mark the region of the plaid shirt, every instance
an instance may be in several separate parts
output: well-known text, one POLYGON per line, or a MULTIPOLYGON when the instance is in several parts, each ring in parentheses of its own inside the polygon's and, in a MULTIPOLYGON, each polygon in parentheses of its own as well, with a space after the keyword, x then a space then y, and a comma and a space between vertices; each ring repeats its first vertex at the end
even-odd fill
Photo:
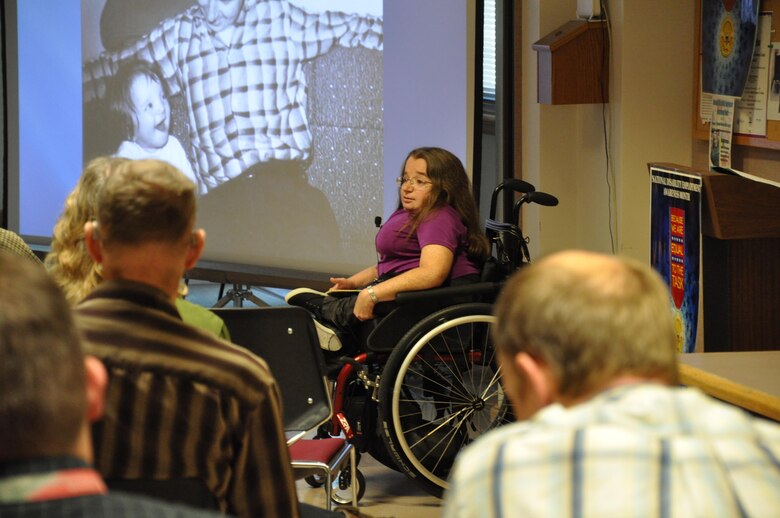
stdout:
POLYGON ((237 22, 229 47, 221 42, 208 28, 197 5, 170 19, 164 21, 146 36, 119 52, 106 54, 84 65, 84 102, 103 96, 106 79, 114 74, 123 60, 135 57, 158 63, 173 95, 184 91, 188 111, 193 156, 197 162, 197 172, 207 190, 239 175, 253 165, 271 160, 307 160, 311 149, 311 136, 306 112, 307 98, 303 63, 325 53, 336 45, 381 50, 383 46, 382 19, 335 12, 311 14, 283 0, 247 0, 237 22))
POLYGON ((758 517, 780 517, 780 425, 752 417, 741 410, 710 398, 695 389, 645 384, 617 387, 575 407, 549 406, 529 421, 516 423, 487 434, 459 454, 445 499, 444 517, 540 516, 571 517, 591 516, 606 517, 646 516, 691 518, 747 516, 758 517))
POLYGON ((42 264, 41 260, 40 260, 22 238, 12 231, 0 228, 0 251, 6 251, 18 255, 20 255, 38 264, 42 264))

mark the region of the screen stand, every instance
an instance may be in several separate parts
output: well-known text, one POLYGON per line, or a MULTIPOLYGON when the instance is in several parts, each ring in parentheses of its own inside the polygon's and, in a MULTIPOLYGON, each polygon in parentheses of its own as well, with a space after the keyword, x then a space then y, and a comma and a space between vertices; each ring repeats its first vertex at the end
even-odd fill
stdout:
POLYGON ((233 287, 226 292, 216 303, 213 307, 218 308, 223 307, 232 301, 234 307, 243 307, 243 301, 248 300, 260 307, 268 307, 269 305, 253 293, 251 286, 239 284, 233 284, 233 287))

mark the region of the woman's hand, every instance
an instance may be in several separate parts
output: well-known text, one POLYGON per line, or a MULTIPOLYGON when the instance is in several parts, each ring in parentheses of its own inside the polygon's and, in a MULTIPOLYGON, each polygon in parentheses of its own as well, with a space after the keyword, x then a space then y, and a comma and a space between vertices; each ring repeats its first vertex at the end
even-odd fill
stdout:
POLYGON ((349 289, 357 289, 357 286, 353 285, 349 278, 337 277, 331 277, 329 281, 333 284, 330 290, 342 289, 340 290, 349 289))
POLYGON ((331 277, 330 281, 333 285, 330 289, 353 290, 360 289, 372 282, 377 276, 377 267, 373 265, 347 278, 341 277, 331 277))
POLYGON ((375 304, 367 290, 363 289, 358 294, 353 311, 353 313, 358 320, 364 321, 374 318, 373 311, 375 304))

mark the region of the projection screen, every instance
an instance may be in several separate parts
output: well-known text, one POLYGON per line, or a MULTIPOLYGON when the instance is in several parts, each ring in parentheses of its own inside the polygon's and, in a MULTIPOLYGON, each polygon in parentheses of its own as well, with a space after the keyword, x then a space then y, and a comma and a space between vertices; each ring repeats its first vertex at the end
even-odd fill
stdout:
POLYGON ((65 198, 75 184, 84 164, 98 155, 122 154, 123 144, 139 140, 110 107, 110 86, 119 82, 119 70, 136 60, 151 63, 160 76, 169 110, 169 121, 157 128, 168 132, 168 143, 178 142, 200 191, 197 224, 207 230, 207 244, 201 266, 301 281, 354 272, 375 262, 374 242, 376 218, 386 218, 397 205, 396 179, 407 151, 418 146, 440 146, 452 150, 471 170, 473 66, 473 3, 469 0, 299 0, 282 1, 245 0, 235 28, 224 33, 199 34, 197 26, 202 16, 194 0, 40 0, 4 3, 5 18, 8 226, 32 243, 46 247, 65 198), (285 15, 296 23, 275 23, 285 15), (208 52, 209 38, 216 51, 208 52))

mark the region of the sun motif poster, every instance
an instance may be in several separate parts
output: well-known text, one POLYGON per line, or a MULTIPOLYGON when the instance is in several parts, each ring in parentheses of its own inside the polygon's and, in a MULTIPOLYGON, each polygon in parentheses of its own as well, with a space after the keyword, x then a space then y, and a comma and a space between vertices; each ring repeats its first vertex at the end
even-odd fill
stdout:
POLYGON ((742 96, 751 66, 756 38, 760 0, 702 0, 701 37, 702 67, 702 92, 739 98, 742 96))
POLYGON ((650 168, 651 183, 651 265, 670 286, 670 309, 673 313, 677 338, 677 351, 683 353, 694 352, 698 325, 700 273, 700 238, 701 216, 700 211, 701 177, 653 165, 650 168))

